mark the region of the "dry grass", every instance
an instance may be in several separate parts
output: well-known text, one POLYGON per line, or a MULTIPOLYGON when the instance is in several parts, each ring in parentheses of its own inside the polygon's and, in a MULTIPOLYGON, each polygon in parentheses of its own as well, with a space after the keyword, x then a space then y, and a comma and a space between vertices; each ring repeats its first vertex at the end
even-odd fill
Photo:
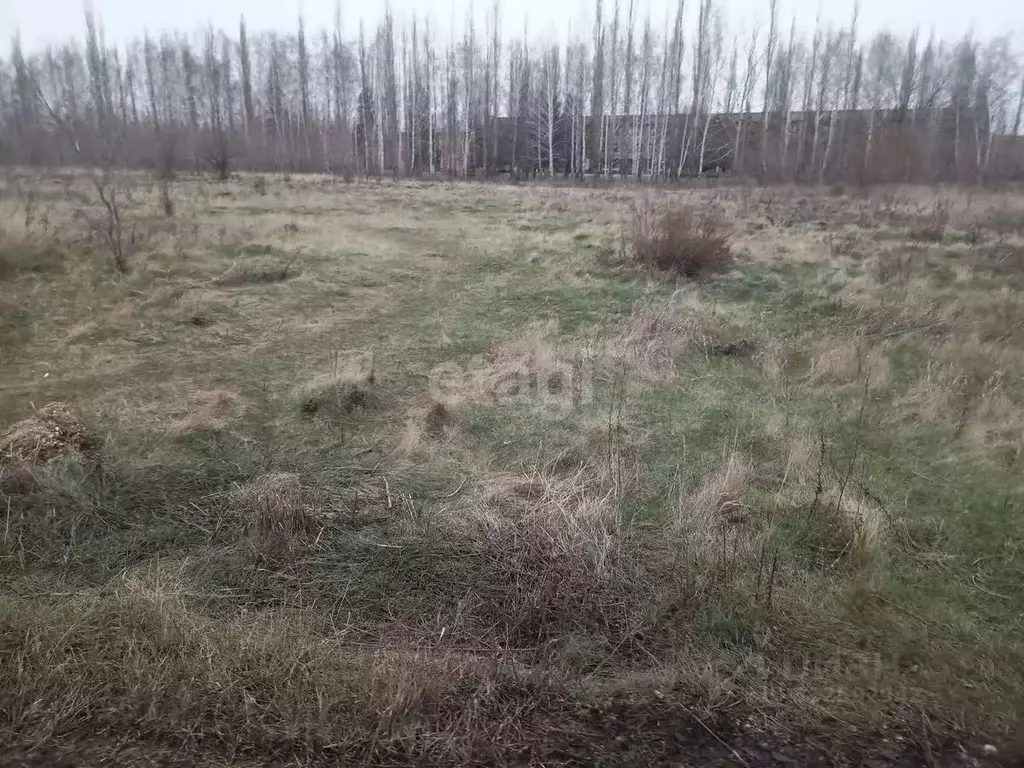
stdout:
POLYGON ((875 392, 882 392, 888 388, 890 379, 890 366, 884 346, 868 347, 856 339, 826 339, 819 343, 819 349, 812 362, 811 376, 815 382, 826 384, 847 384, 858 383, 875 392))
POLYGON ((245 400, 234 392, 223 390, 208 391, 196 393, 193 398, 193 407, 176 425, 177 429, 184 431, 197 431, 204 430, 215 431, 224 429, 243 414, 246 407, 245 400))
POLYGON ((656 303, 648 302, 634 309, 631 315, 623 320, 604 344, 603 356, 607 365, 625 367, 632 375, 644 380, 655 380, 675 376, 679 363, 697 354, 708 344, 716 324, 707 307, 695 296, 685 294, 669 301, 656 303))
POLYGON ((718 275, 680 285, 613 260, 644 191, 625 184, 604 188, 415 183, 337 183, 315 176, 176 181, 173 220, 162 216, 159 187, 140 182, 125 206, 140 235, 130 275, 117 277, 89 239, 90 205, 73 174, 61 182, 38 178, 34 216, 7 200, 0 307, 5 465, 0 490, 0 680, 0 739, 31 761, 80 763, 507 764, 758 764, 775 749, 798 764, 825 764, 834 755, 915 757, 924 717, 939 761, 949 744, 996 741, 1012 731, 1024 654, 1015 633, 1018 559, 1012 524, 1024 424, 1019 378, 1024 372, 1014 217, 1022 208, 1015 194, 917 190, 659 189, 665 215, 640 205, 637 258, 685 276, 718 275), (942 237, 910 241, 909 230, 933 224, 942 210, 942 237), (101 447, 71 418, 78 410, 105 436, 101 447), (872 671, 831 662, 862 654, 879 661, 872 671), (28 420, 32 402, 68 403, 28 420))
POLYGON ((760 512, 750 505, 748 498, 751 468, 743 457, 732 453, 721 466, 710 468, 700 474, 691 488, 679 487, 674 513, 674 525, 677 536, 692 561, 724 568, 748 561, 763 540, 765 520, 760 512))
POLYGON ((288 538, 311 533, 318 529, 319 519, 308 507, 299 477, 293 474, 276 473, 261 476, 238 490, 238 502, 243 507, 245 518, 244 529, 258 536, 268 536, 288 538))
POLYGON ((460 419, 455 408, 456 400, 450 399, 446 402, 433 401, 428 405, 415 407, 409 410, 404 428, 394 449, 397 456, 408 458, 420 452, 429 451, 429 446, 451 440, 459 433, 460 419))

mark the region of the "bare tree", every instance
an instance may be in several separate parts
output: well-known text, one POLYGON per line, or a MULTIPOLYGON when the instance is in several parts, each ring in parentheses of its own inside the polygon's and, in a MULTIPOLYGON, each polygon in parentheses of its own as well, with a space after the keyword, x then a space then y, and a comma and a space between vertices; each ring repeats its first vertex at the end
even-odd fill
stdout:
POLYGON ((463 44, 462 62, 463 70, 463 159, 462 168, 465 175, 470 174, 471 162, 471 145, 472 141, 471 126, 471 118, 476 97, 475 90, 475 51, 476 47, 474 17, 471 11, 463 44))
POLYGON ((736 130, 734 141, 733 162, 735 169, 742 173, 745 169, 744 161, 745 131, 747 116, 751 114, 751 104, 752 96, 758 77, 761 62, 758 56, 758 28, 755 23, 751 32, 746 49, 746 60, 740 100, 741 111, 737 121, 736 130))
POLYGON ((590 120, 590 130, 591 153, 589 157, 591 171, 598 173, 602 172, 601 164, 603 156, 604 96, 604 74, 605 62, 604 39, 605 32, 603 24, 602 11, 602 0, 595 0, 594 51, 593 55, 590 120))
POLYGON ((1024 76, 1022 78, 1018 92, 1018 98, 1016 112, 1011 135, 1016 137, 1021 135, 1022 118, 1024 118, 1024 76))
POLYGON ((768 140, 769 128, 769 108, 772 66, 777 40, 777 31, 778 13, 777 0, 769 0, 769 27, 764 56, 765 68, 764 80, 765 80, 762 114, 762 134, 760 160, 763 172, 767 173, 768 140))
MULTIPOLYGON (((629 0, 627 15, 627 25, 624 69, 624 94, 623 113, 627 120, 632 115, 633 107, 633 83, 634 63, 634 44, 636 13, 636 0, 629 0)), ((637 156, 632 139, 630 145, 631 162, 635 165, 637 156)), ((634 135, 638 129, 635 123, 629 128, 634 135)))
POLYGON ((610 94, 609 111, 604 120, 604 136, 602 140, 604 148, 603 168, 607 175, 611 170, 611 161, 618 158, 610 157, 611 146, 614 145, 616 155, 618 151, 618 136, 617 101, 619 86, 618 78, 619 74, 618 64, 619 60, 618 44, 620 13, 620 5, 619 0, 615 0, 609 54, 611 71, 608 83, 608 89, 610 94))
POLYGON ((112 133, 123 137, 115 161, 119 167, 150 167, 168 184, 175 171, 207 164, 224 177, 230 169, 386 173, 398 176, 444 169, 451 174, 492 173, 497 167, 577 175, 623 173, 668 178, 723 166, 769 179, 981 180, 1012 166, 999 161, 1012 145, 1003 135, 1020 132, 1024 116, 1019 53, 1006 38, 920 41, 917 32, 858 40, 856 1, 851 22, 838 30, 817 25, 813 36, 779 32, 778 0, 769 0, 763 16, 737 35, 711 0, 696 0, 691 28, 683 0, 665 6, 664 25, 647 18, 637 39, 637 2, 595 0, 593 20, 570 23, 568 39, 554 46, 524 26, 521 38, 504 34, 499 5, 491 0, 480 39, 472 15, 437 53, 428 17, 396 18, 389 9, 369 33, 346 39, 337 2, 333 27, 310 29, 301 15, 295 28, 252 34, 243 17, 231 39, 212 27, 194 35, 165 32, 108 46, 100 20, 87 10, 83 40, 27 52, 16 39, 0 66, 0 162, 53 164, 72 161, 103 167, 106 138, 112 133), (74 152, 63 131, 52 132, 30 84, 35 81, 56 113, 73 129, 80 151, 74 152))
POLYGON ((255 123, 255 113, 253 96, 250 53, 244 17, 240 20, 239 31, 239 59, 242 81, 242 90, 245 115, 245 126, 247 134, 251 131, 255 123))

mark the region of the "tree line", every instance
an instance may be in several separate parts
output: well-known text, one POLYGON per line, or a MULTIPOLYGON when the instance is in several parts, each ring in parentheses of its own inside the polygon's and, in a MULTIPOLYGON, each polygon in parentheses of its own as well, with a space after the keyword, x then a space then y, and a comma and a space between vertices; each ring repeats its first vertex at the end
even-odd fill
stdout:
POLYGON ((293 30, 252 33, 242 19, 236 31, 209 29, 194 36, 170 31, 117 45, 107 45, 100 22, 86 9, 84 39, 27 53, 15 35, 9 56, 0 61, 0 163, 150 168, 165 176, 181 170, 315 172, 396 176, 628 176, 640 179, 668 179, 724 172, 775 181, 981 181, 1024 173, 1024 67, 1009 35, 980 39, 970 34, 952 41, 919 34, 862 33, 856 5, 843 25, 816 23, 808 29, 780 15, 777 0, 766 0, 765 18, 746 29, 730 24, 717 0, 677 0, 664 19, 641 18, 638 0, 595 0, 592 25, 574 26, 564 41, 503 27, 500 1, 479 18, 471 12, 461 30, 440 34, 428 16, 396 20, 389 9, 375 26, 345 24, 338 5, 332 28, 309 30, 300 16, 293 30))

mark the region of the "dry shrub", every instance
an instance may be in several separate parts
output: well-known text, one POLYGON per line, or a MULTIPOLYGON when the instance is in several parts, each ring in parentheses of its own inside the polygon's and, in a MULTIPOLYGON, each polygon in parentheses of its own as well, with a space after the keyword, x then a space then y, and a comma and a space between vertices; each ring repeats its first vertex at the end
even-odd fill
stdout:
POLYGON ((710 209, 697 213, 687 208, 670 208, 658 211, 651 207, 643 207, 634 212, 630 237, 635 259, 643 265, 690 278, 726 271, 734 261, 730 247, 731 234, 722 215, 710 209))
POLYGON ((947 201, 937 200, 931 210, 922 215, 915 224, 908 230, 908 237, 913 240, 930 243, 941 243, 944 239, 950 223, 951 206, 947 201))
POLYGON ((57 401, 48 404, 39 409, 30 417, 15 423, 0 439, 0 463, 11 463, 40 464, 71 453, 87 451, 96 447, 97 442, 73 413, 67 404, 57 401))

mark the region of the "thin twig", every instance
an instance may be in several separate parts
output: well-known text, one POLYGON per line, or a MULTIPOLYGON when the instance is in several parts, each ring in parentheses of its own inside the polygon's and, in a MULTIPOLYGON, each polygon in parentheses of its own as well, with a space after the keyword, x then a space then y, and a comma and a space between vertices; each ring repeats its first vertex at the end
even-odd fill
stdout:
POLYGON ((460 484, 456 490, 451 493, 446 495, 444 498, 449 499, 455 497, 462 489, 465 485, 468 479, 468 475, 465 476, 460 484))
POLYGON ((4 537, 4 545, 6 546, 8 542, 10 529, 11 503, 10 497, 7 497, 6 512, 5 526, 4 537))
POLYGON ((749 766, 749 764, 734 748, 725 741, 702 720, 696 715, 696 714, 690 713, 694 719, 699 724, 723 746, 727 748, 740 763, 745 766, 749 766))
POLYGON ((976 573, 971 578, 972 583, 976 588, 984 593, 997 598, 1005 600, 1010 600, 1010 597, 989 590, 978 583, 976 573))

